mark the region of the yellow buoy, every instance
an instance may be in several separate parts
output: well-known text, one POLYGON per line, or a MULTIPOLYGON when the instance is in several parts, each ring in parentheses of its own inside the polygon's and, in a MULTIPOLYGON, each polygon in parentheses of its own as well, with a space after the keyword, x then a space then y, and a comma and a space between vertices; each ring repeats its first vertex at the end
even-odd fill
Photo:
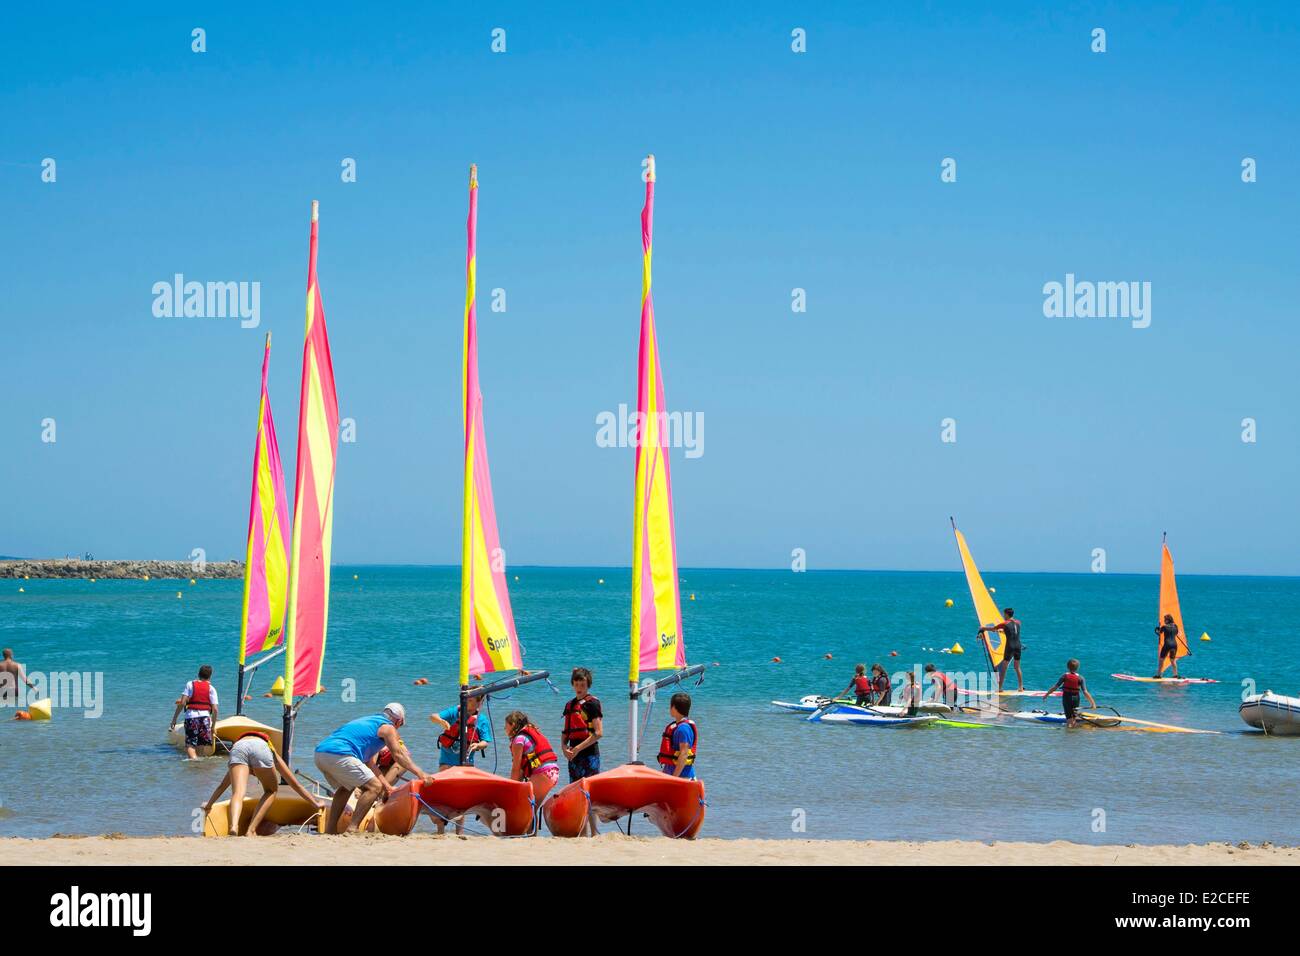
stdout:
POLYGON ((945 600, 945 607, 950 607, 954 606, 954 602, 951 598, 945 600))
POLYGON ((964 654, 964 650, 959 642, 956 642, 950 650, 950 653, 955 654, 964 654))
POLYGON ((602 585, 605 583, 603 578, 599 579, 598 580, 598 584, 602 585))
POLYGON ((989 588, 989 593, 992 594, 996 593, 996 588, 989 588))
POLYGON ((90 583, 96 583, 96 579, 94 578, 90 578, 90 583))
POLYGON ((1201 641, 1207 642, 1211 641, 1211 639, 1207 632, 1203 632, 1200 638, 1201 641))
POLYGON ((30 580, 30 575, 26 575, 25 573, 24 578, 24 580, 30 580))
POLYGON ((19 593, 25 593, 25 589, 24 588, 20 586, 18 590, 19 593))
POLYGON ((182 592, 178 591, 177 593, 176 591, 176 597, 179 599, 183 598, 182 597, 182 592))
POLYGON ((196 584, 196 580, 195 578, 191 578, 188 583, 192 586, 196 584))
POLYGON ((279 675, 271 687, 270 692, 274 694, 283 694, 285 683, 283 675, 279 675))
POLYGON ((150 576, 147 574, 145 574, 141 579, 146 581, 150 580, 150 576))
POLYGON ((354 574, 353 577, 354 580, 358 580, 359 579, 359 575, 358 574, 354 574))
POLYGON ((518 575, 515 575, 514 578, 515 581, 518 581, 519 579, 518 575))
POLYGON ((32 720, 36 721, 43 720, 47 721, 52 719, 52 701, 49 697, 41 700, 29 703, 28 708, 32 720))
POLYGON ((690 600, 693 601, 697 598, 696 597, 694 593, 690 593, 690 600))

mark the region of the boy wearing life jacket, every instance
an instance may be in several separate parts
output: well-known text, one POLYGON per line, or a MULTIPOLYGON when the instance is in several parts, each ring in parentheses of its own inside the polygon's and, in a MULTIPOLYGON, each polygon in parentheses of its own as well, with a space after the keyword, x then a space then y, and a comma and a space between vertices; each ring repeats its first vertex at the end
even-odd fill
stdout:
POLYGON ((512 758, 511 780, 529 781, 532 790, 535 807, 540 807, 545 797, 559 781, 558 759, 547 739, 523 711, 512 711, 505 719, 505 726, 510 743, 512 758))
POLYGON ((210 665, 202 665, 199 670, 197 679, 187 682, 180 698, 177 702, 168 732, 175 729, 177 719, 184 710, 185 747, 187 759, 196 759, 198 748, 210 748, 214 747, 213 728, 218 717, 218 698, 216 688, 210 682, 213 670, 210 665))
POLYGON ((319 808, 326 807, 326 801, 306 790, 288 766, 274 749, 267 734, 256 731, 248 731, 239 737, 231 748, 227 772, 202 808, 206 816, 227 788, 231 789, 228 835, 239 836, 244 798, 250 773, 256 776, 262 787, 263 793, 249 822, 245 835, 254 836, 276 797, 280 778, 284 780, 300 797, 319 808))
POLYGON ((855 696, 855 703, 859 706, 866 706, 871 703, 872 683, 871 679, 866 676, 866 668, 864 664, 860 663, 855 666, 855 675, 848 686, 835 697, 841 697, 852 691, 855 696))
POLYGON ((924 669, 931 682, 931 686, 935 689, 940 701, 955 706, 957 702, 958 690, 956 682, 947 674, 938 670, 934 663, 927 663, 924 669))
POLYGON ((696 779, 694 766, 698 747, 698 727, 689 717, 692 702, 690 695, 679 691, 672 696, 670 704, 670 715, 672 719, 663 732, 660 749, 657 759, 664 772, 687 779, 696 779))
POLYGON ((568 774, 570 783, 600 773, 599 741, 603 734, 603 714, 600 700, 590 693, 592 678, 590 670, 584 667, 577 667, 572 671, 571 682, 576 696, 564 705, 563 716, 564 722, 561 736, 562 752, 568 763, 568 774))
MULTIPOLYGON (((459 748, 460 708, 456 705, 430 716, 430 720, 442 730, 437 740, 439 748, 439 770, 462 765, 459 748)), ((465 765, 472 765, 476 754, 485 750, 493 740, 490 721, 480 720, 479 713, 482 701, 481 697, 470 697, 467 702, 468 721, 466 729, 466 739, 467 743, 465 765)))
POLYGON ((1087 688, 1083 676, 1078 673, 1080 662, 1072 658, 1067 663, 1067 670, 1044 695, 1045 700, 1059 687, 1063 690, 1062 697, 1063 707, 1066 718, 1066 726, 1072 728, 1078 724, 1078 710, 1081 693, 1086 696, 1091 707, 1095 709, 1097 705, 1087 688))

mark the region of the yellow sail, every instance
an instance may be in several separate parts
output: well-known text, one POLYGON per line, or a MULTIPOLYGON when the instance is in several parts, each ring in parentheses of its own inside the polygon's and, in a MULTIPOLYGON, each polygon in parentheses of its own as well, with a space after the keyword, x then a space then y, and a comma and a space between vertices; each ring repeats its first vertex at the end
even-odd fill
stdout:
MULTIPOLYGON (((987 589, 971 554, 964 537, 954 524, 953 529, 966 578, 977 617, 980 626, 992 626, 1001 622, 1002 616, 996 604, 987 589)), ((1004 637, 1001 632, 982 632, 981 637, 988 655, 991 666, 995 669, 1002 663, 1004 637)))

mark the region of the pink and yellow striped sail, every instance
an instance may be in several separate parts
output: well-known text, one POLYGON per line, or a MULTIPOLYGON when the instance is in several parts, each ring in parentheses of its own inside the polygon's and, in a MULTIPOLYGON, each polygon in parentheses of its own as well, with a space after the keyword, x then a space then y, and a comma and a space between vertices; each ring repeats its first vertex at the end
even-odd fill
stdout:
POLYGON ((645 204, 642 212, 643 284, 639 352, 637 435, 635 472, 631 641, 629 681, 638 682, 640 672, 683 668, 686 663, 683 640, 668 449, 665 428, 667 411, 657 343, 651 286, 655 173, 653 155, 647 159, 645 204))
POLYGON ((318 205, 313 201, 306 303, 306 322, 300 402, 286 648, 284 702, 290 706, 295 696, 311 696, 318 692, 324 659, 328 618, 333 498, 339 427, 338 404, 324 312, 317 277, 318 205))
POLYGON ((467 686, 470 674, 522 669, 522 660, 505 577, 504 552, 500 549, 483 423, 483 400, 479 380, 476 311, 476 240, 478 187, 475 167, 471 167, 467 233, 466 296, 464 322, 463 405, 464 427, 464 497, 462 565, 460 683, 467 686))
POLYGON ((261 378, 261 393, 255 447, 245 568, 239 663, 244 664, 248 655, 255 655, 279 645, 283 639, 288 590, 289 549, 288 538, 290 529, 284 479, 267 386, 271 335, 266 336, 261 378))

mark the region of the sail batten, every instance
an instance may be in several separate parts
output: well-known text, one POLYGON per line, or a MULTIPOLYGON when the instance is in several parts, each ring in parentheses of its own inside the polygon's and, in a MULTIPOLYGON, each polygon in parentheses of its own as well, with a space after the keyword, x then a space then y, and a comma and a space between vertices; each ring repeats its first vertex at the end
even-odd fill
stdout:
POLYGON ((283 640, 288 594, 289 555, 289 522, 284 478, 268 393, 268 374, 271 336, 267 333, 261 375, 261 391, 253 462, 248 533, 246 550, 239 661, 242 666, 248 657, 278 646, 283 640))
POLYGON ((462 398, 464 434, 464 463, 460 667, 460 685, 468 685, 470 674, 522 669, 522 660, 505 575, 504 551, 500 547, 483 423, 483 398, 479 380, 476 302, 476 244, 478 187, 475 167, 471 168, 467 241, 462 398))
MULTIPOLYGON (((953 530, 976 615, 980 626, 991 626, 1002 622, 1002 615, 984 583, 964 537, 954 524, 953 530)), ((1001 632, 982 632, 980 636, 991 667, 996 670, 1002 663, 1004 643, 1005 639, 1001 632)))
POLYGON ((319 690, 327 636, 333 511, 332 507, 338 443, 338 404, 323 306, 317 276, 318 216, 314 202, 310 235, 302 380, 301 386, 286 639, 284 704, 292 705, 294 697, 312 696, 319 690))
MULTIPOLYGON (((1178 645, 1176 657, 1180 659, 1190 654, 1183 623, 1177 591, 1173 559, 1166 542, 1162 542, 1160 593, 1157 620, 1157 626, 1163 623, 1166 614, 1170 615, 1178 629, 1177 641, 1178 645)), ((1159 661, 1161 675, 1173 662, 1166 656, 1159 661)), ((1162 638, 1158 633, 1156 639, 1158 652, 1163 642, 1162 638)))
POLYGON ((686 667, 682 628, 668 444, 664 426, 668 418, 658 349, 652 291, 652 265, 655 174, 653 156, 647 160, 645 204, 642 211, 643 281, 638 367, 638 395, 635 455, 631 641, 629 681, 635 683, 642 672, 686 667))

